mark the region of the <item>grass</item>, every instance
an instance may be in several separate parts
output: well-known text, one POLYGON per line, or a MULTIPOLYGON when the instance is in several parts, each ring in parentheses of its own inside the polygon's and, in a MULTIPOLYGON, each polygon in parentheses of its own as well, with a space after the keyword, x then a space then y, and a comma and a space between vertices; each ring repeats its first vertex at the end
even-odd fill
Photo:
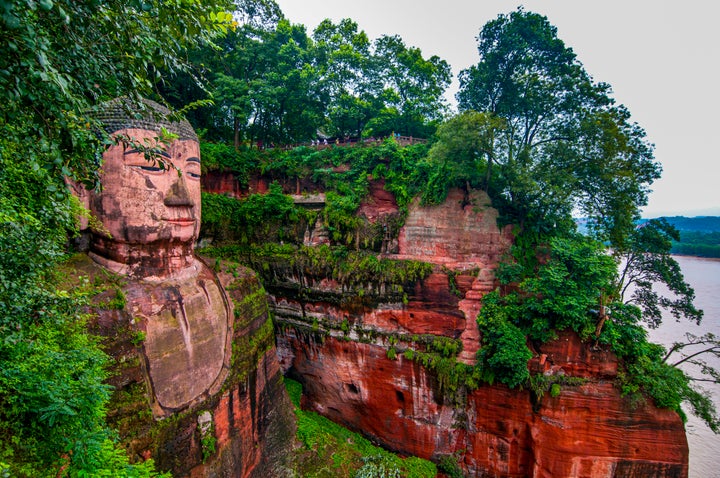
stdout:
POLYGON ((295 408, 297 420, 297 438, 304 446, 296 451, 295 470, 298 476, 305 478, 332 478, 379 477, 434 478, 437 473, 437 468, 432 462, 415 457, 402 458, 388 451, 374 445, 364 437, 341 426, 314 412, 300 410, 300 401, 302 394, 302 385, 296 381, 285 378, 285 385, 295 408))

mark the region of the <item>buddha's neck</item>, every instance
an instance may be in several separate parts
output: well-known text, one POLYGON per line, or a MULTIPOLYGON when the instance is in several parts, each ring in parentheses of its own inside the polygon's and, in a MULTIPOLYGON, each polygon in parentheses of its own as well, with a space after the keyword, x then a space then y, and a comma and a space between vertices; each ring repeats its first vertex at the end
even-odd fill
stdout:
POLYGON ((94 237, 90 249, 90 255, 93 260, 113 272, 124 275, 134 279, 161 279, 179 274, 195 264, 192 243, 186 243, 162 241, 146 244, 130 244, 113 241, 100 237, 94 237))

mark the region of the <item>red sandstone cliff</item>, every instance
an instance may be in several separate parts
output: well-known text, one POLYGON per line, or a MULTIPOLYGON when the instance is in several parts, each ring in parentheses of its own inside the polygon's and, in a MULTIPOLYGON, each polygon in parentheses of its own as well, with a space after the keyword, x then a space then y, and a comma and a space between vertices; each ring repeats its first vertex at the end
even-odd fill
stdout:
POLYGON ((502 385, 482 385, 475 390, 449 390, 437 373, 402 355, 404 349, 427 350, 427 337, 442 336, 459 339, 464 347, 457 360, 472 365, 479 341, 476 319, 482 295, 495 287, 493 270, 511 243, 510 231, 496 228, 496 211, 488 207, 485 194, 477 193, 468 198, 459 191, 452 191, 444 205, 424 208, 413 204, 399 237, 399 254, 385 257, 422 260, 436 264, 435 272, 409 290, 405 302, 383 302, 379 292, 376 306, 351 310, 326 299, 333 282, 322 282, 324 301, 312 293, 321 286, 310 281, 302 299, 274 293, 272 306, 282 327, 278 339, 282 368, 305 385, 304 406, 362 433, 396 452, 436 459, 444 455, 456 455, 467 476, 534 477, 687 477, 688 450, 683 425, 676 412, 656 408, 650 403, 631 403, 614 385, 618 367, 617 359, 609 350, 591 348, 572 333, 563 333, 554 341, 536 347, 529 366, 533 372, 563 378, 558 395, 535 396, 530 390, 511 390, 502 385))
MULTIPOLYGON (((481 385, 476 389, 450 388, 440 372, 402 354, 406 349, 427 352, 435 336, 457 340, 463 345, 457 361, 472 365, 479 346, 479 334, 475 320, 484 294, 495 288, 494 269, 513 241, 509 228, 501 230, 496 226, 497 213, 482 192, 467 195, 456 189, 441 206, 425 207, 413 203, 398 237, 383 244, 384 257, 419 260, 435 264, 434 272, 405 292, 404 300, 386 292, 382 284, 369 284, 355 300, 348 300, 348 290, 332 278, 308 277, 290 269, 272 271, 268 287, 278 327, 278 352, 283 370, 304 384, 304 406, 362 433, 396 452, 434 459, 451 454, 457 457, 467 477, 687 477, 688 451, 683 425, 677 413, 623 397, 614 385, 618 370, 617 360, 609 350, 591 348, 572 333, 563 333, 555 340, 533 348, 530 370, 564 386, 539 396, 529 390, 509 389, 502 385, 481 385)), ((397 213, 397 205, 379 181, 373 181, 358 214, 374 224, 397 213)))
POLYGON ((687 445, 680 418, 672 411, 658 409, 648 404, 632 404, 613 386, 613 365, 600 373, 584 365, 588 358, 592 361, 605 358, 613 362, 611 354, 603 352, 586 358, 587 348, 573 335, 565 335, 537 352, 548 355, 544 360, 561 370, 576 371, 588 380, 582 385, 564 386, 556 398, 547 394, 535 404, 529 391, 511 390, 504 386, 483 385, 466 396, 461 407, 446 401, 434 376, 417 363, 403 358, 388 360, 385 347, 328 337, 321 344, 311 335, 288 329, 280 338, 281 350, 292 351, 286 357, 292 375, 302 380, 305 388, 304 406, 371 437, 392 450, 427 458, 457 454, 468 476, 539 477, 625 477, 630 476, 687 477, 687 445))

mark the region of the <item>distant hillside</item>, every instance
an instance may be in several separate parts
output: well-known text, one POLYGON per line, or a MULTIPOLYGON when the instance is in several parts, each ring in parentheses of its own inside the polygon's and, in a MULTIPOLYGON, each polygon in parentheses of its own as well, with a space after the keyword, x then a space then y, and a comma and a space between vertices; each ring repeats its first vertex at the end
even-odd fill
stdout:
POLYGON ((666 220, 680 231, 680 241, 674 243, 671 252, 675 254, 689 255, 701 257, 720 258, 720 217, 716 216, 703 216, 693 217, 675 216, 673 217, 665 217, 666 220))
POLYGON ((664 217, 668 222, 676 227, 680 231, 715 232, 720 232, 720 216, 702 216, 694 217, 675 216, 671 217, 664 217))

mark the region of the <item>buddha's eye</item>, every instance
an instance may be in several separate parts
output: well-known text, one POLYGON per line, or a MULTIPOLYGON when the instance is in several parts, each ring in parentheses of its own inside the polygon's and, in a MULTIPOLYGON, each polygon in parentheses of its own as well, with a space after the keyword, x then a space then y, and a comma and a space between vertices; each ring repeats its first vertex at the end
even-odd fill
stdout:
POLYGON ((197 180, 200 179, 201 175, 199 173, 193 172, 188 172, 186 173, 189 178, 197 180))
POLYGON ((154 166, 135 166, 144 171, 153 172, 157 172, 166 171, 163 168, 154 166))
POLYGON ((158 166, 154 166, 149 164, 136 164, 131 166, 132 168, 143 174, 150 175, 161 175, 166 173, 166 169, 158 166))

